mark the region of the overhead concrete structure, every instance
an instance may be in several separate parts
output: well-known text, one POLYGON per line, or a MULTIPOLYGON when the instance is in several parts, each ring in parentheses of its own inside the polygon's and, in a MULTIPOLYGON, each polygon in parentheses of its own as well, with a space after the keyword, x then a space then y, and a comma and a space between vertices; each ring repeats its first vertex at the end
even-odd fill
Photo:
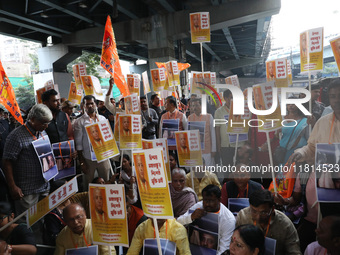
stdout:
POLYGON ((242 76, 257 76, 263 73, 264 69, 262 64, 268 55, 270 44, 269 31, 271 16, 280 12, 281 0, 136 0, 25 0, 1 0, 0 5, 0 33, 25 39, 40 42, 45 46, 47 37, 52 36, 52 44, 61 44, 69 50, 66 54, 53 63, 53 69, 60 72, 66 71, 66 65, 73 59, 80 55, 82 50, 100 53, 106 16, 111 15, 119 53, 121 59, 132 61, 143 59, 148 61, 150 69, 154 67, 154 61, 166 61, 174 59, 185 60, 192 65, 192 70, 200 71, 200 50, 198 44, 191 44, 190 33, 189 14, 195 12, 209 12, 211 27, 211 43, 203 43, 205 70, 214 71, 220 73, 233 73, 242 76))

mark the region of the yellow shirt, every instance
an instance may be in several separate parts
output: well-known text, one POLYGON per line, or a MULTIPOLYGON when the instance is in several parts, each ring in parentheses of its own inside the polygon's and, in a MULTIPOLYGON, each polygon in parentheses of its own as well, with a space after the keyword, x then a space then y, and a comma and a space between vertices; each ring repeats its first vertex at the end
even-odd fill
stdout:
MULTIPOLYGON (((164 238, 176 243, 176 254, 183 255, 191 255, 186 229, 179 223, 174 219, 168 219, 161 228, 159 232, 160 238, 164 238)), ((128 249, 127 255, 138 255, 143 245, 144 239, 151 238, 155 238, 154 228, 152 223, 152 219, 148 219, 139 225, 135 231, 129 250, 128 249)))
POLYGON ((198 197, 198 198, 200 202, 203 198, 202 195, 202 191, 207 185, 212 184, 216 185, 217 186, 221 189, 222 188, 215 173, 205 172, 205 174, 201 180, 200 182, 199 179, 195 177, 193 178, 194 182, 194 187, 192 187, 191 173, 188 173, 186 176, 186 186, 191 188, 194 189, 194 190, 198 197))
MULTIPOLYGON (((87 243, 92 245, 93 244, 92 233, 92 229, 91 220, 87 218, 84 231, 85 233, 86 242, 85 241, 83 235, 83 234, 78 235, 78 234, 73 233, 67 225, 59 234, 56 240, 56 248, 54 254, 55 255, 65 255, 65 251, 68 249, 72 249, 76 248, 75 245, 79 247, 86 247, 86 243, 87 241, 87 243)), ((108 246, 100 245, 98 247, 99 255, 109 255, 109 253, 108 246)), ((114 246, 111 246, 111 255, 115 255, 116 253, 114 246)))

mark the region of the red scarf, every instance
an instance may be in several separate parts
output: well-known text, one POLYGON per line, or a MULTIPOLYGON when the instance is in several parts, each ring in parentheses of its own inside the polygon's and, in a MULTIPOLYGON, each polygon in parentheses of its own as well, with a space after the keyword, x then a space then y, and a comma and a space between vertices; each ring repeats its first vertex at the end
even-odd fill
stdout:
POLYGON ((128 220, 128 227, 129 243, 131 244, 132 239, 136 228, 137 228, 137 224, 144 214, 144 212, 139 208, 132 205, 131 206, 131 214, 128 220))

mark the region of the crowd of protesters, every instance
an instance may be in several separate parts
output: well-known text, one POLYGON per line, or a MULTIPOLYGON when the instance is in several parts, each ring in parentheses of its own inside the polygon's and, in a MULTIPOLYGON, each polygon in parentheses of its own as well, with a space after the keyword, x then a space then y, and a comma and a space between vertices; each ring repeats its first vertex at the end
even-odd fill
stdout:
MULTIPOLYGON (((230 90, 223 91, 224 105, 214 104, 212 99, 207 101, 207 113, 202 115, 202 102, 199 95, 193 95, 180 101, 172 96, 162 99, 156 94, 152 94, 149 102, 147 96, 140 96, 141 117, 143 125, 142 134, 143 139, 153 139, 162 138, 162 124, 164 120, 179 119, 179 130, 187 130, 189 121, 198 121, 205 122, 203 158, 204 164, 200 171, 192 171, 186 168, 180 167, 176 148, 169 148, 169 157, 172 179, 170 190, 175 219, 157 220, 160 237, 175 242, 178 254, 191 254, 186 228, 187 225, 209 213, 219 214, 219 234, 216 246, 217 254, 264 254, 266 236, 276 240, 276 254, 340 254, 340 213, 336 203, 331 205, 333 210, 322 211, 317 200, 316 187, 316 172, 311 172, 306 175, 297 174, 293 192, 285 196, 279 192, 284 190, 284 173, 277 173, 275 184, 279 191, 275 192, 271 189, 273 185, 271 176, 254 175, 241 170, 248 166, 270 165, 268 142, 273 153, 279 145, 286 149, 281 162, 274 161, 274 165, 306 164, 315 165, 315 152, 317 143, 340 143, 340 78, 331 80, 328 89, 329 106, 320 102, 320 85, 314 83, 311 88, 312 116, 306 116, 294 105, 287 105, 287 115, 282 117, 291 121, 281 129, 269 133, 270 140, 254 126, 249 129, 247 140, 236 143, 230 139, 226 124, 214 124, 214 119, 224 119, 229 114, 233 96, 230 90), (228 208, 228 198, 249 198, 249 206, 239 211, 236 218, 228 208), (220 172, 202 171, 208 167, 216 165, 227 166, 235 166, 236 172, 220 172), (164 107, 160 106, 164 99, 164 107)), ((0 109, 0 154, 1 160, 0 227, 4 226, 18 215, 27 210, 62 184, 54 181, 46 182, 43 178, 40 163, 31 143, 46 134, 52 143, 74 140, 76 151, 70 156, 77 161, 77 173, 84 173, 83 181, 77 194, 45 216, 44 227, 44 243, 55 247, 55 254, 65 254, 65 250, 85 246, 92 243, 92 230, 88 204, 88 183, 105 184, 124 183, 127 199, 128 227, 130 248, 123 251, 129 254, 139 254, 145 238, 154 238, 154 230, 153 221, 144 215, 138 191, 133 162, 127 153, 121 152, 121 157, 99 163, 91 160, 90 143, 85 129, 86 125, 108 119, 113 131, 116 112, 124 112, 124 99, 117 103, 111 97, 112 86, 114 82, 111 78, 109 90, 104 101, 98 100, 93 96, 85 96, 82 100, 81 110, 76 113, 74 104, 66 100, 62 100, 54 89, 45 92, 42 96, 42 104, 35 104, 26 115, 25 124, 19 125, 10 114, 0 109)), ((0 232, 0 254, 35 254, 37 250, 34 235, 26 226, 23 218, 0 232)), ((99 246, 99 254, 115 254, 115 247, 99 246)), ((213 245, 207 240, 200 244, 205 247, 213 245)), ((253 114, 252 119, 258 118, 253 114)))

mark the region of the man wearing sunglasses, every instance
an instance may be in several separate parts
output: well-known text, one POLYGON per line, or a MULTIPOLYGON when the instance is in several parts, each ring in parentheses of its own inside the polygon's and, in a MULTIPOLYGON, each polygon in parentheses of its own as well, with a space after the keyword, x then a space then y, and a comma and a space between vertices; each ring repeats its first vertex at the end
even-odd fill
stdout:
POLYGON ((275 255, 301 254, 299 243, 299 238, 296 230, 290 219, 283 213, 274 209, 274 201, 272 193, 270 191, 261 189, 256 191, 249 196, 249 200, 250 206, 241 210, 238 214, 236 222, 236 226, 247 224, 253 224, 259 227, 263 232, 265 236, 276 240, 276 248, 275 255))

